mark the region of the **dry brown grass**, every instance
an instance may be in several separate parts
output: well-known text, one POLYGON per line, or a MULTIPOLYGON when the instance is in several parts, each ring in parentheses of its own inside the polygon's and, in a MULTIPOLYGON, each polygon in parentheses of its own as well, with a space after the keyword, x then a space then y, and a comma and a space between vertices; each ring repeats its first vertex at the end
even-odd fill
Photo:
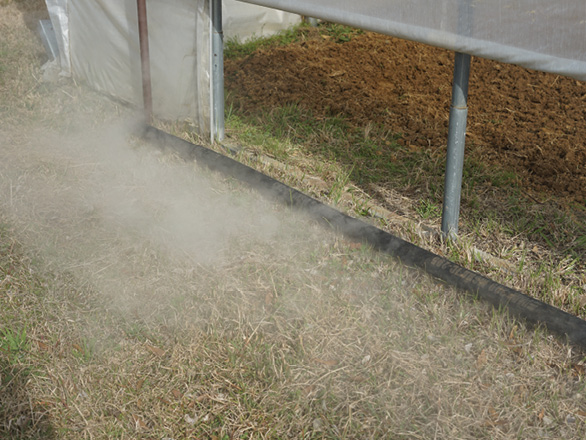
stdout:
MULTIPOLYGON (((221 267, 196 266, 172 253, 144 249, 127 255, 136 271, 120 288, 116 302, 103 302, 105 292, 92 288, 90 282, 100 285, 98 274, 72 268, 69 274, 45 273, 37 283, 39 289, 11 284, 12 293, 3 297, 4 328, 27 329, 27 346, 23 353, 9 351, 3 370, 22 379, 9 386, 5 432, 18 435, 14 421, 26 416, 25 432, 29 434, 50 428, 55 438, 381 438, 580 438, 584 434, 583 367, 570 350, 540 331, 528 330, 481 305, 461 300, 455 292, 364 249, 342 242, 307 224, 304 234, 289 227, 279 234, 289 248, 243 240, 233 245, 221 267), (129 285, 150 285, 137 302, 129 285)), ((8 253, 13 261, 20 257, 17 242, 8 253)), ((27 258, 21 264, 26 274, 27 258)), ((28 279, 17 275, 20 284, 28 279)))
MULTIPOLYGON (((4 105, 0 155, 0 430, 1 438, 107 439, 142 438, 146 439, 427 438, 473 439, 484 438, 584 438, 586 431, 586 397, 583 356, 540 329, 531 329, 483 305, 462 298, 459 293, 368 249, 340 239, 287 209, 265 203, 234 181, 154 153, 118 129, 132 112, 71 83, 41 86, 31 96, 22 82, 31 80, 12 73, 23 67, 14 55, 2 77, 4 105)), ((38 48, 12 3, 0 7, 0 16, 10 16, 11 38, 0 36, 3 50, 11 50, 15 41, 30 41, 28 70, 36 76, 38 48)), ((401 231, 419 236, 419 229, 402 222, 401 231)))
POLYGON ((16 376, 5 388, 4 434, 17 436, 51 430, 56 438, 455 438, 580 438, 584 435, 583 366, 571 351, 540 331, 529 330, 482 305, 460 299, 457 293, 366 250, 343 242, 307 224, 304 234, 288 226, 279 235, 288 248, 244 240, 234 244, 220 268, 195 264, 168 251, 145 248, 126 254, 135 270, 131 279, 122 280, 116 301, 103 302, 107 293, 91 285, 104 285, 95 269, 30 275, 28 262, 14 242, 7 255, 22 268, 15 271, 16 282, 3 291, 3 329, 27 330, 27 347, 22 351, 8 351, 3 358, 3 377, 16 376), (137 302, 132 286, 150 285, 137 302))

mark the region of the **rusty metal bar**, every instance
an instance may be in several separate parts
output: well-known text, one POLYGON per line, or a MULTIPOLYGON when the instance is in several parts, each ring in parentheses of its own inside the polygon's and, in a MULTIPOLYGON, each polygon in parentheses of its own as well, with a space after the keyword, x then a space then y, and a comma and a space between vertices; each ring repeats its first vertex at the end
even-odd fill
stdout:
POLYGON ((146 0, 137 0, 138 22, 141 64, 142 80, 143 98, 144 114, 147 124, 152 121, 152 95, 151 82, 150 61, 148 35, 146 0))

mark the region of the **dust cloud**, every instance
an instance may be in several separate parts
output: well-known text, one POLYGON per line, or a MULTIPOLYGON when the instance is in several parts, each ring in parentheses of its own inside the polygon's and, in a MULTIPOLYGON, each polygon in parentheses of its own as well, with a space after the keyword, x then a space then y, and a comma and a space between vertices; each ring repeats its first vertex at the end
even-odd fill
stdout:
POLYGON ((272 248, 283 234, 283 224, 273 206, 238 184, 212 174, 205 169, 158 152, 129 135, 134 127, 132 120, 63 135, 41 130, 3 137, 0 159, 0 177, 2 208, 18 231, 20 240, 30 249, 34 249, 51 270, 69 272, 98 289, 118 307, 135 308, 152 296, 165 297, 173 290, 187 290, 189 286, 184 275, 191 270, 223 267, 250 243, 260 243, 272 248))

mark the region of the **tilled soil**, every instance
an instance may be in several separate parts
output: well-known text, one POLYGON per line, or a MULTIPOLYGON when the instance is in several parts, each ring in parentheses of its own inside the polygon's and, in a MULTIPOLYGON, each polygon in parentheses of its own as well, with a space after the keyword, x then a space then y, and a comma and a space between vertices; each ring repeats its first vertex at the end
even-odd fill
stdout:
MULTIPOLYGON (((373 33, 363 33, 343 43, 317 35, 287 46, 261 49, 246 58, 226 61, 226 85, 236 99, 252 111, 292 103, 308 108, 316 117, 342 115, 355 125, 380 124, 394 132, 403 134, 399 141, 412 148, 446 149, 453 63, 453 52, 373 33)), ((550 194, 560 202, 586 202, 586 84, 566 77, 528 70, 520 67, 473 57, 471 69, 467 141, 467 154, 493 165, 516 172, 527 191, 550 194)))

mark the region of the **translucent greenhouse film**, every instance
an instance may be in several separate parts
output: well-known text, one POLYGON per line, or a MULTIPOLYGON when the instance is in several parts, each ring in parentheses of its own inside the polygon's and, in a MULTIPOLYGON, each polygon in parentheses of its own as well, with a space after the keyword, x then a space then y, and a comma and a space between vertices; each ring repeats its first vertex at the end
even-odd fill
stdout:
POLYGON ((566 75, 586 82, 586 0, 553 1, 549 0, 359 0, 242 0, 248 2, 349 25, 397 37, 420 42, 460 52, 514 64, 537 70, 566 75))
MULTIPOLYGON (((58 38, 62 74, 71 75, 104 93, 137 105, 142 105, 141 63, 139 46, 137 0, 101 0, 95 1, 45 0, 58 38)), ((156 115, 167 119, 186 118, 193 120, 198 132, 206 137, 211 131, 210 114, 211 103, 210 90, 211 47, 209 0, 163 0, 147 2, 153 102, 153 110, 156 115)))
MULTIPOLYGON (((62 75, 73 77, 104 93, 139 106, 143 103, 138 27, 137 0, 45 0, 59 47, 59 68, 62 75)), ((197 132, 205 138, 212 132, 211 121, 211 33, 210 0, 146 0, 147 10, 153 105, 153 111, 156 116, 166 119, 188 119, 193 121, 197 132)), ((281 11, 238 2, 234 0, 224 0, 224 25, 227 37, 244 40, 250 37, 267 35, 288 27, 300 21, 300 16, 281 11)))
POLYGON ((234 39, 244 41, 250 38, 262 37, 270 35, 292 26, 301 22, 301 17, 296 14, 287 13, 283 11, 258 6, 250 4, 243 3, 236 0, 222 0, 223 18, 223 25, 224 37, 229 40, 234 39))

